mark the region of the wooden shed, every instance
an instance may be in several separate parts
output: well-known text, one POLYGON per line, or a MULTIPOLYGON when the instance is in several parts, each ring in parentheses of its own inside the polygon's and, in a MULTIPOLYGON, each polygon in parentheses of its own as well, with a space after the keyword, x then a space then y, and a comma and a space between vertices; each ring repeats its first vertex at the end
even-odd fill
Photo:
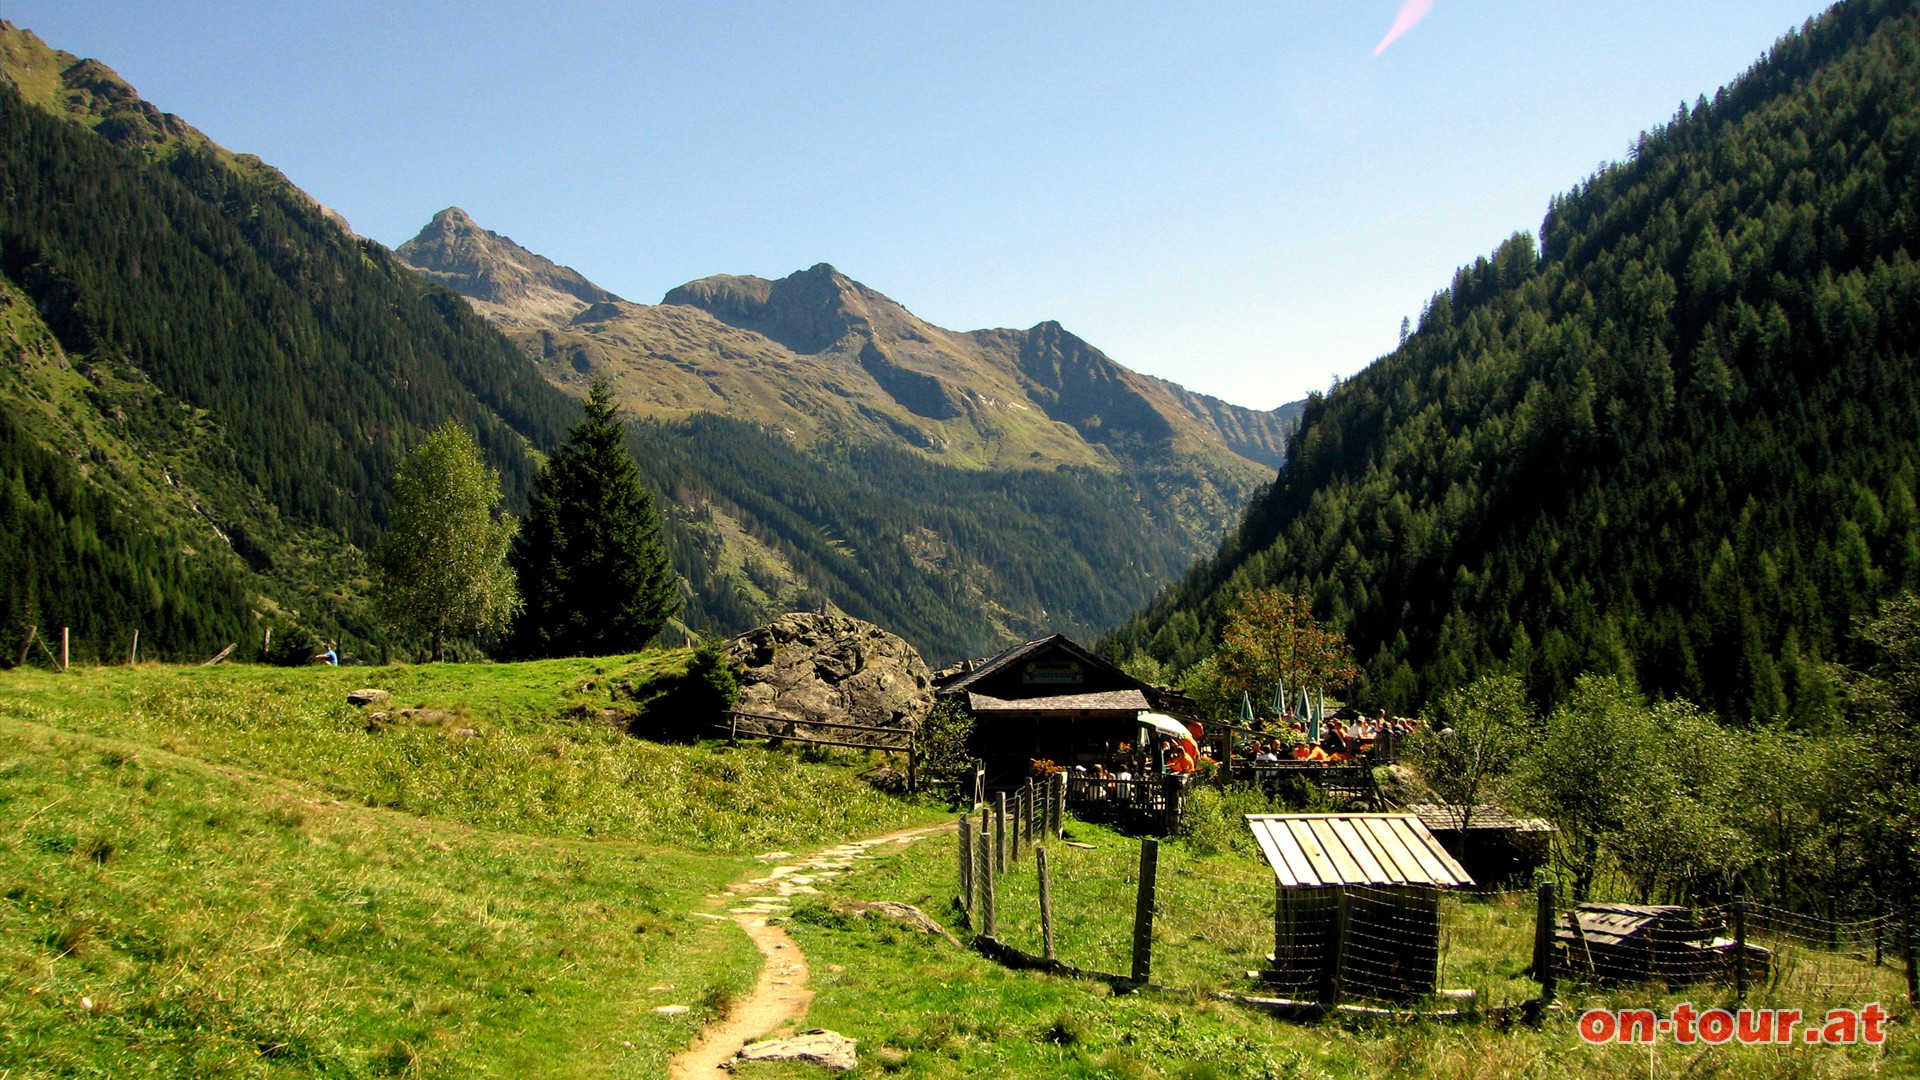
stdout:
POLYGON ((1486 804, 1475 807, 1471 814, 1463 815, 1461 806, 1433 804, 1408 805, 1405 810, 1418 816, 1426 827, 1482 888, 1529 883, 1534 870, 1547 864, 1554 827, 1546 819, 1517 817, 1498 805, 1486 804))
MULTIPOLYGON (((1708 925, 1685 906, 1585 903, 1561 916, 1555 932, 1561 970, 1602 983, 1663 982, 1671 986, 1730 977, 1739 949, 1738 943, 1717 933, 1721 927, 1708 925)), ((1772 951, 1749 942, 1746 947, 1748 977, 1764 977, 1771 967, 1772 951)))
POLYGON ((1263 978, 1294 998, 1334 1003, 1349 994, 1403 1001, 1434 992, 1439 975, 1439 890, 1474 883, 1414 814, 1247 815, 1247 820, 1276 878, 1275 949, 1263 978))

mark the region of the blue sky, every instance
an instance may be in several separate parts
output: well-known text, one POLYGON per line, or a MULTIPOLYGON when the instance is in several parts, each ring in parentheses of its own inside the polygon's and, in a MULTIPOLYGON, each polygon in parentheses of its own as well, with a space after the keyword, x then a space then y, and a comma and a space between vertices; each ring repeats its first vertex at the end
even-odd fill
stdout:
POLYGON ((68 51, 106 61, 150 99, 234 150, 259 154, 370 237, 397 246, 447 204, 630 299, 652 303, 675 284, 717 272, 777 277, 825 260, 946 328, 1020 327, 1055 318, 1124 364, 1245 405, 1269 409, 1354 372, 1394 346, 1400 325, 1463 264, 1517 230, 1536 230, 1549 198, 1624 153, 1637 134, 1736 76, 1822 4, 1773 1, 1433 0, 1429 14, 1375 56, 1406 0, 1189 4, 891 3, 258 3, 7 0, 0 15, 68 51))

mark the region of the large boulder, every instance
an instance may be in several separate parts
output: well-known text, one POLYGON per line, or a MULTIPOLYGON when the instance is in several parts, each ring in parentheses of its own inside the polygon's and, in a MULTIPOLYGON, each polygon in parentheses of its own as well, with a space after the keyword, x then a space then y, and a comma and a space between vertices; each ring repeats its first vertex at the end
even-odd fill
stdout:
POLYGON ((869 622, 841 615, 788 613, 770 624, 736 636, 728 645, 727 656, 737 672, 740 691, 739 710, 780 715, 799 722, 829 722, 916 729, 932 705, 930 669, 907 641, 869 622))

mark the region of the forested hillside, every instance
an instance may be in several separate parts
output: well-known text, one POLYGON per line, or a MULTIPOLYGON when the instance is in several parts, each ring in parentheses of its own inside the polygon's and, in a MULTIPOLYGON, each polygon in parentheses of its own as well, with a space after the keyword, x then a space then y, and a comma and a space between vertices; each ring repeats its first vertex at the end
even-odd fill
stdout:
POLYGON ((767 621, 770 611, 835 609, 888 626, 940 663, 995 651, 1008 642, 1058 631, 1095 636, 1187 564, 1191 557, 1176 528, 1148 516, 1128 482, 1095 469, 998 472, 952 469, 898 449, 868 444, 798 452, 781 434, 738 420, 705 413, 685 421, 636 423, 630 441, 643 471, 669 496, 667 536, 675 566, 689 577, 694 599, 685 615, 692 624, 736 630, 767 621))
POLYGON ((1346 630, 1365 669, 1353 696, 1368 705, 1404 709, 1489 670, 1523 672, 1538 700, 1562 700, 1579 672, 1626 673, 1652 693, 1687 697, 1732 718, 1823 715, 1832 700, 1824 662, 1855 659, 1855 623, 1888 594, 1920 585, 1920 515, 1914 500, 1920 454, 1920 182, 1920 17, 1911 3, 1853 0, 1784 39, 1744 77, 1642 137, 1631 156, 1552 201, 1540 236, 1518 235, 1458 274, 1430 303, 1404 347, 1308 405, 1286 469, 1228 543, 1107 643, 1185 666, 1210 651, 1221 609, 1240 588, 1271 584, 1312 594, 1318 613, 1346 630))
POLYGON ((72 626, 81 658, 124 655, 130 629, 143 627, 147 655, 191 656, 256 637, 263 620, 283 616, 365 639, 378 636, 358 605, 358 550, 379 535, 396 462, 422 431, 451 416, 474 430, 513 501, 523 499, 534 469, 529 447, 552 444, 577 409, 452 292, 428 285, 255 160, 233 156, 140 100, 104 66, 55 53, 24 32, 1 25, 6 63, 0 89, 0 340, 7 497, 0 524, 4 571, 0 628, 11 641, 24 625, 72 626))

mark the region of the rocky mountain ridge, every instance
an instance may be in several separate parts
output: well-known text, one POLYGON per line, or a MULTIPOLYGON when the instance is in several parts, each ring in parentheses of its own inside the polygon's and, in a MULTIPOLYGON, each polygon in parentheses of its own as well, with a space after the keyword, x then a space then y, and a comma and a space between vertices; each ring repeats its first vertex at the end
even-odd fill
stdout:
POLYGON ((606 374, 625 405, 639 416, 671 419, 707 411, 769 424, 803 445, 837 437, 896 442, 962 468, 1134 467, 1161 452, 1198 461, 1233 488, 1259 484, 1283 459, 1286 434, 1297 407, 1267 412, 1242 408, 1130 371, 1053 321, 1022 330, 951 331, 926 322, 892 299, 822 263, 777 280, 737 275, 713 275, 671 289, 657 305, 634 304, 476 224, 459 208, 448 208, 396 253, 413 267, 463 294, 540 362, 550 378, 566 387, 606 374))

